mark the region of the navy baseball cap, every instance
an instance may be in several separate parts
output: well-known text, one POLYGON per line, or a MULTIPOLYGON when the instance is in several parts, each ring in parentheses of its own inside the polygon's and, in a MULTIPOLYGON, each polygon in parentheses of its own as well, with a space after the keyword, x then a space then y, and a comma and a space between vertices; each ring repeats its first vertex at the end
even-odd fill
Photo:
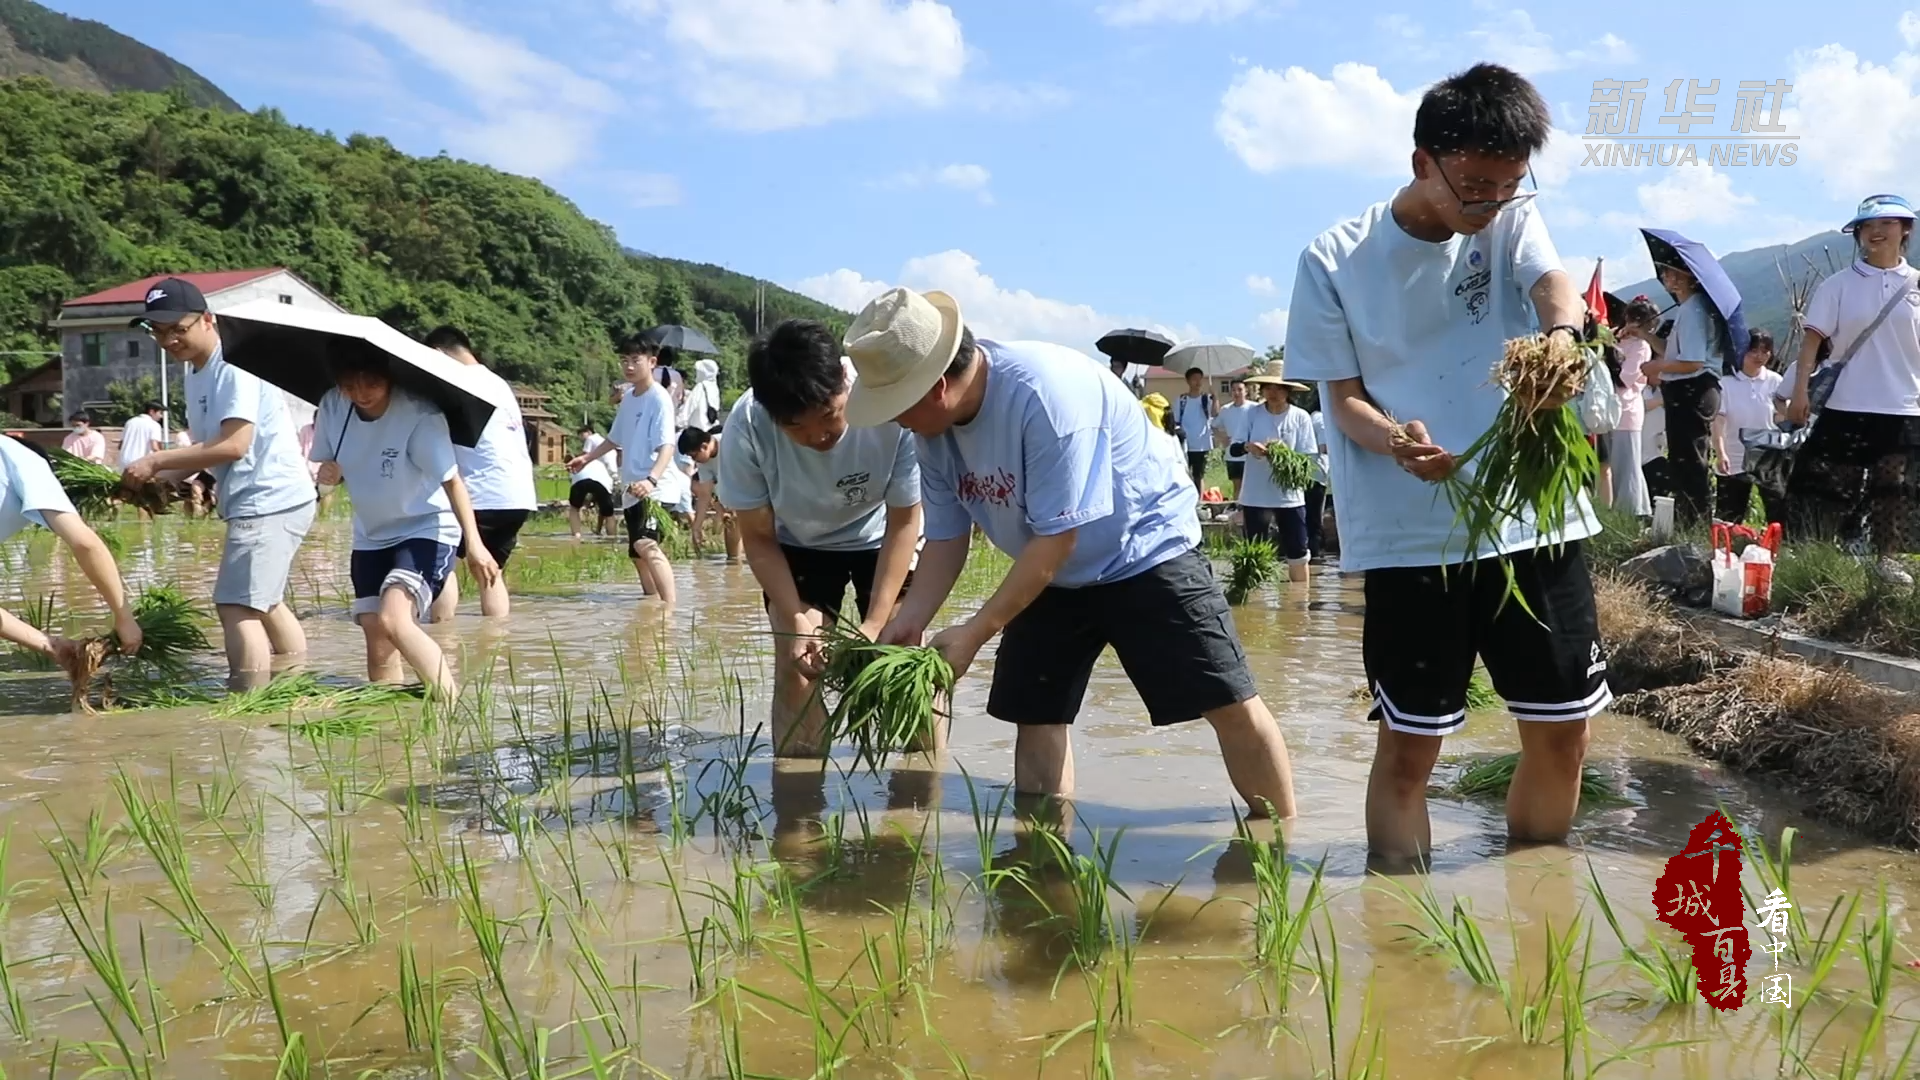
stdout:
POLYGON ((208 307, 204 295, 192 282, 179 278, 167 278, 149 287, 146 293, 144 314, 134 319, 131 324, 136 327, 151 324, 170 324, 178 322, 191 315, 208 312, 208 307))

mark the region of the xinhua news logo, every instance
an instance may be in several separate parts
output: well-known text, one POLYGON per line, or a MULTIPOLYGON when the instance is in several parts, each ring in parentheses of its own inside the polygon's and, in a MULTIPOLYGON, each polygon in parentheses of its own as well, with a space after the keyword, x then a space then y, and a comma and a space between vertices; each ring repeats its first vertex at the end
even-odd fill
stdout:
POLYGON ((1601 79, 1594 82, 1587 127, 1583 137, 1587 149, 1582 165, 1615 166, 1675 165, 1752 166, 1790 166, 1796 163, 1798 134, 1789 133, 1779 117, 1792 85, 1784 80, 1741 80, 1734 92, 1731 126, 1727 134, 1693 134, 1696 128, 1714 129, 1721 80, 1675 79, 1664 88, 1664 111, 1657 116, 1657 124, 1672 131, 1642 135, 1640 130, 1649 79, 1633 80, 1601 79))

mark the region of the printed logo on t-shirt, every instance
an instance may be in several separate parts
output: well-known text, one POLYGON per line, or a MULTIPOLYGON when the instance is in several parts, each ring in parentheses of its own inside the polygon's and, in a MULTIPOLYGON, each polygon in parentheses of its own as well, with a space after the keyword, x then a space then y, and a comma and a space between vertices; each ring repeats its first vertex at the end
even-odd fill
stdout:
POLYGON ((395 478, 395 464, 401 452, 395 448, 385 448, 381 452, 380 474, 382 478, 395 478))
POLYGON ((836 481, 836 489, 842 492, 845 504, 849 506, 856 506, 867 502, 867 486, 871 480, 871 473, 867 471, 846 475, 836 481))
POLYGON ((1013 474, 1002 468, 991 475, 984 476, 968 471, 961 475, 956 486, 956 494, 959 500, 970 503, 987 503, 1002 507, 1010 506, 1017 487, 1017 481, 1013 474))
MULTIPOLYGON (((1490 295, 1487 288, 1491 281, 1491 269, 1481 269, 1467 277, 1455 290, 1456 297, 1465 296, 1467 310, 1475 324, 1483 322, 1489 307, 1490 295)), ((1479 254, 1476 249, 1470 257, 1470 262, 1474 261, 1472 257, 1479 254)))

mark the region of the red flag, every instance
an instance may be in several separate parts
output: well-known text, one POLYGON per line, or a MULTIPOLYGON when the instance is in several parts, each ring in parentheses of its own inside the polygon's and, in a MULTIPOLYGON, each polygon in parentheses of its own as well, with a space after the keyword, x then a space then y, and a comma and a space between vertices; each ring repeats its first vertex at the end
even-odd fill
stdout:
POLYGON ((1607 309, 1602 279, 1602 271, 1603 259, 1597 259, 1591 281, 1585 293, 1586 306, 1599 326, 1608 326, 1607 309))

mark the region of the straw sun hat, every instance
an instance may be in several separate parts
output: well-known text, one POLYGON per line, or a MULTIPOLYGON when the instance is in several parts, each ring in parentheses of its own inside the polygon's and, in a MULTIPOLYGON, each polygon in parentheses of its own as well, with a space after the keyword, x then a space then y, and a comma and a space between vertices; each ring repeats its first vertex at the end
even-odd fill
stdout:
POLYGON ((1269 361, 1262 365, 1257 365, 1251 368, 1248 373, 1241 381, 1248 385, 1275 385, 1298 391, 1308 391, 1312 389, 1307 385, 1285 379, 1283 375, 1283 365, 1279 362, 1269 361))
POLYGON ((953 297, 938 291, 919 293, 907 288, 894 288, 868 304, 848 330, 843 344, 857 374, 845 408, 849 424, 871 428, 894 420, 917 403, 935 386, 957 354, 963 326, 961 311, 953 297))

